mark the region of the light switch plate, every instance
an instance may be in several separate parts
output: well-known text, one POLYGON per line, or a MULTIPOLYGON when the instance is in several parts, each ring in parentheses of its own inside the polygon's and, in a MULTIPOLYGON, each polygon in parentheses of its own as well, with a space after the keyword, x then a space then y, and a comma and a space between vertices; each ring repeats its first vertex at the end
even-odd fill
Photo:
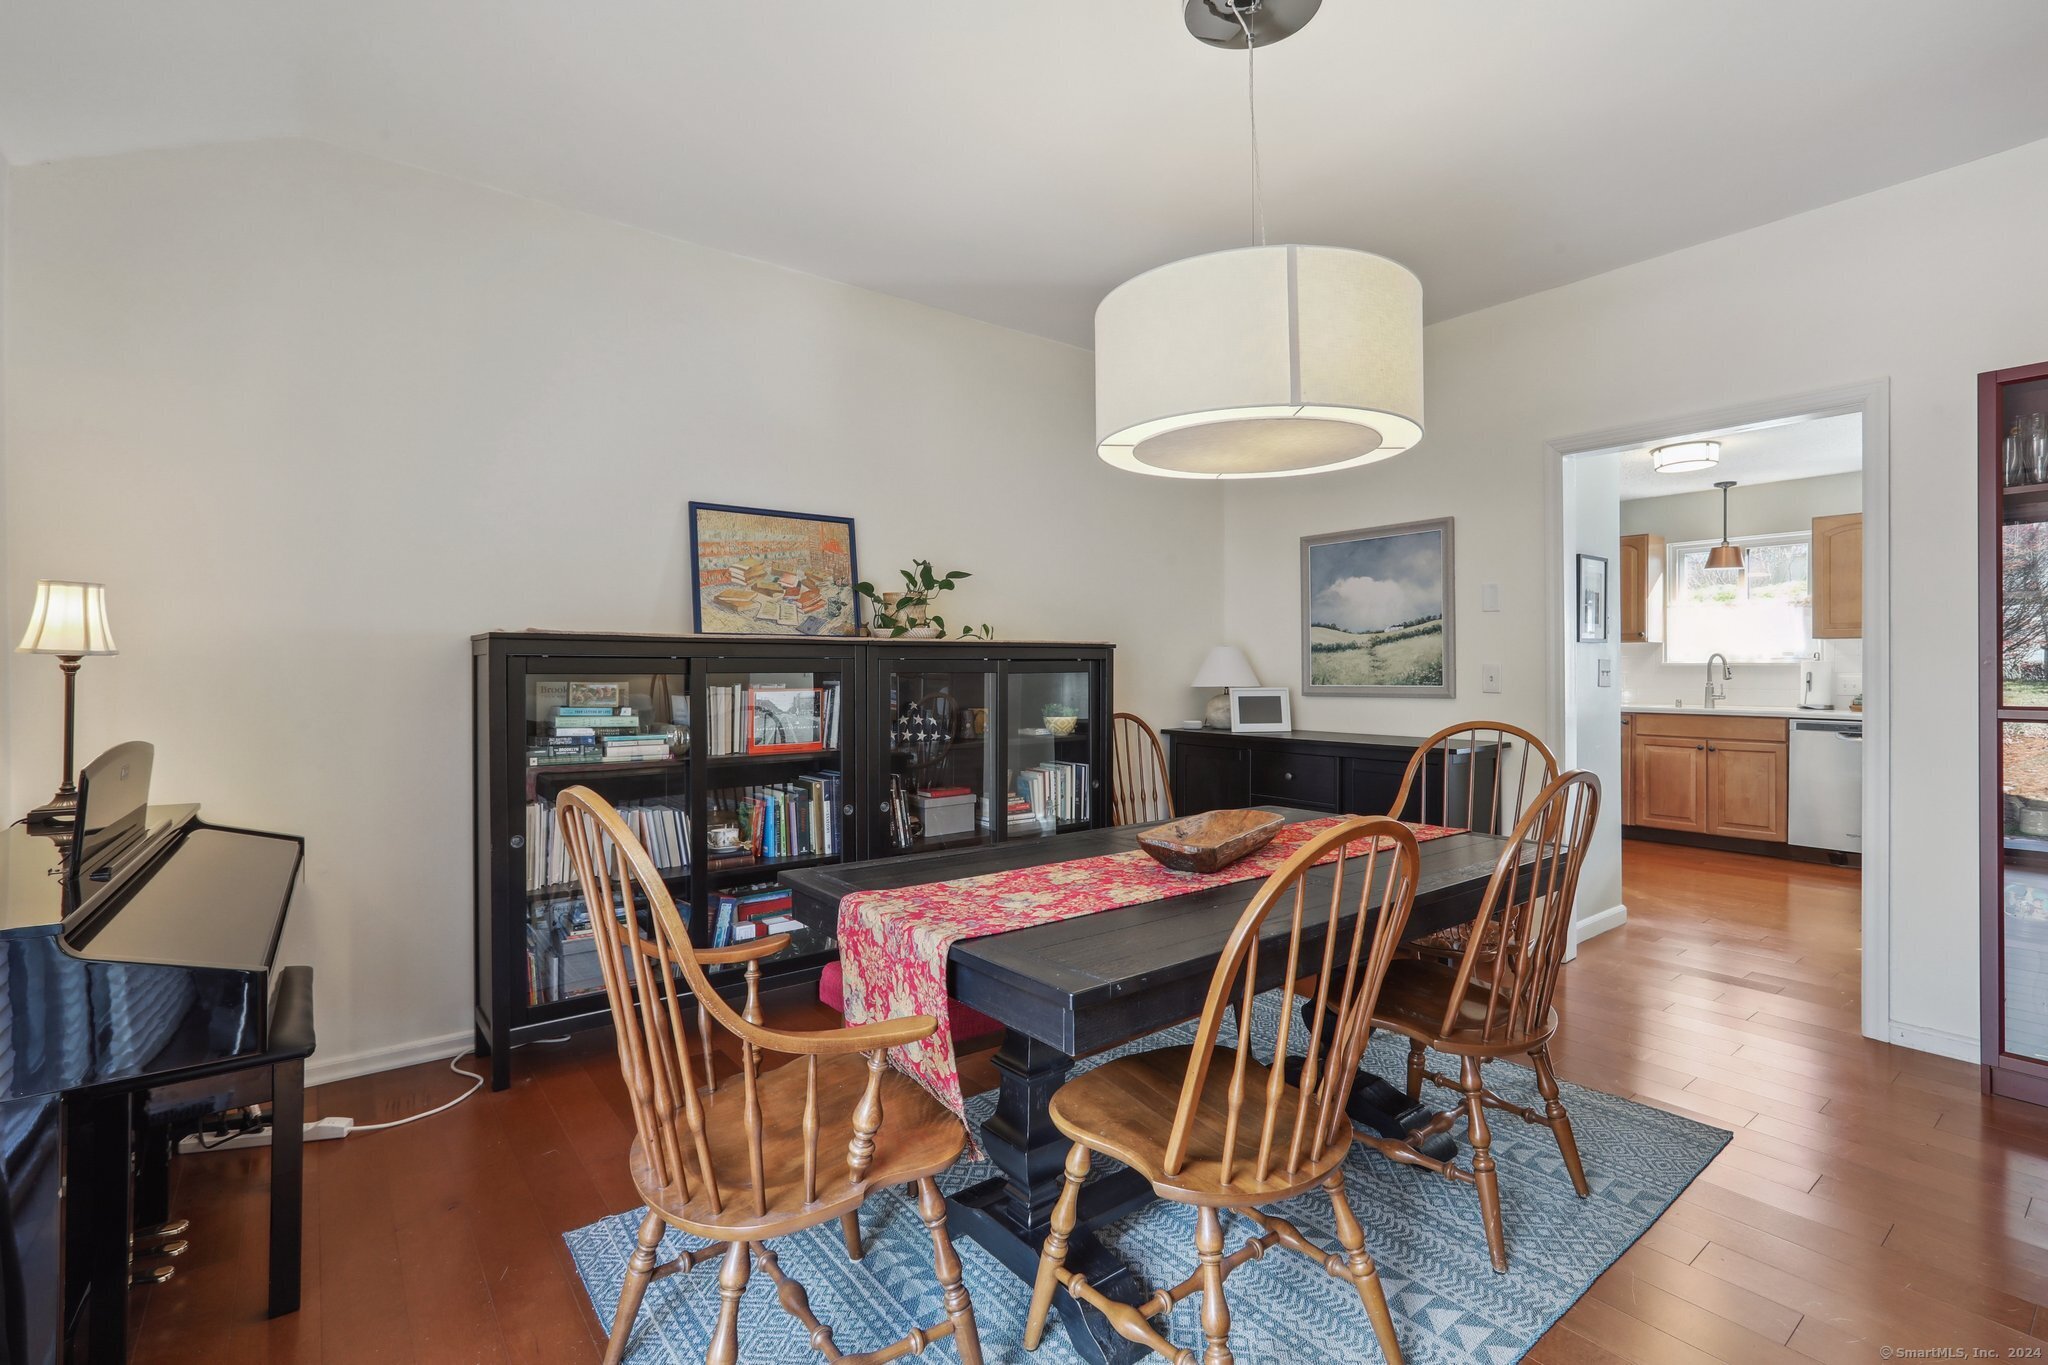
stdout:
POLYGON ((1498 583, 1487 583, 1482 585, 1481 596, 1481 611, 1486 612, 1496 612, 1500 611, 1499 588, 1498 583))
POLYGON ((1486 693, 1501 693, 1501 684, 1502 666, 1498 664, 1482 664, 1482 691, 1486 693))
POLYGON ((1604 657, 1597 661, 1596 670, 1596 686, 1603 688, 1613 687, 1613 661, 1604 657))

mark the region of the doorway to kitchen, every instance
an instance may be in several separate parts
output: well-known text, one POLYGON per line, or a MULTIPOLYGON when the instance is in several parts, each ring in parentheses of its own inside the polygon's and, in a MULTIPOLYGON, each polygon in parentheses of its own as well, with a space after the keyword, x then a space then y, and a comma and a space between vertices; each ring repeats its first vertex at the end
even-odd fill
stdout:
POLYGON ((1744 865, 1755 878, 1787 877, 1799 862, 1861 869, 1861 963, 1849 962, 1865 1035, 1889 1039, 1888 811, 1886 393, 1883 383, 1554 441, 1547 445, 1554 572, 1550 592, 1554 713, 1565 762, 1600 774, 1606 794, 1602 841, 1589 854, 1578 913, 1581 941, 1627 921, 1623 871, 1631 855, 1744 865))

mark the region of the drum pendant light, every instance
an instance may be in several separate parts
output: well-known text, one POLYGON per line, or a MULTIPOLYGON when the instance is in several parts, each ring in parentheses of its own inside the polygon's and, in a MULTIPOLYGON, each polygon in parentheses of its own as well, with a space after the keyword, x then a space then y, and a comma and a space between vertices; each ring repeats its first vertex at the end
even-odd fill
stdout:
POLYGON ((1721 543, 1710 550, 1704 567, 1710 570, 1742 570, 1746 567, 1744 553, 1740 547, 1733 546, 1728 536, 1728 491, 1736 485, 1735 481, 1720 481, 1714 485, 1721 490, 1723 499, 1723 535, 1721 543))
POLYGON ((1187 0, 1188 27, 1205 43, 1246 49, 1251 110, 1253 246, 1192 257, 1142 273, 1112 291, 1098 307, 1095 323, 1097 433, 1100 458, 1122 469, 1166 477, 1219 479, 1280 477, 1338 470, 1385 459, 1413 447, 1422 436, 1422 293, 1419 279, 1404 266, 1372 253, 1336 247, 1266 244, 1256 124, 1254 51, 1299 30, 1315 12, 1316 0, 1187 0), (1238 30, 1225 38, 1215 25, 1233 19, 1238 30))

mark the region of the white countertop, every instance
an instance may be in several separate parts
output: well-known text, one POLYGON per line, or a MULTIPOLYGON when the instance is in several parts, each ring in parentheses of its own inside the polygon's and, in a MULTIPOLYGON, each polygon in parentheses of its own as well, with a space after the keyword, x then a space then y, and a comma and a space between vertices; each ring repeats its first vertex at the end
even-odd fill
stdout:
POLYGON ((1624 714, 1705 715, 1811 719, 1861 722, 1864 713, 1843 708, 1832 710, 1812 710, 1793 707, 1772 707, 1719 704, 1712 708, 1689 703, 1682 707, 1669 704, 1626 703, 1620 708, 1624 714))

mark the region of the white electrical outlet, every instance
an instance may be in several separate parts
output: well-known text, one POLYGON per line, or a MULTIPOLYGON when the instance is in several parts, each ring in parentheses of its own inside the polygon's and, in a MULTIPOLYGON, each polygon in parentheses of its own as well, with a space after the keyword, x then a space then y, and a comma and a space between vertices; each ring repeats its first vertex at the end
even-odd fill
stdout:
POLYGON ((1495 583, 1487 583, 1481 586, 1481 611, 1486 612, 1499 612, 1500 606, 1499 585, 1495 583))
MULTIPOLYGON (((190 1135, 180 1141, 179 1154, 189 1154, 271 1146, 271 1131, 266 1127, 258 1131, 236 1134, 224 1140, 211 1139, 205 1134, 190 1135)), ((330 1117, 304 1123, 303 1140, 307 1142, 345 1138, 353 1128, 353 1119, 346 1117, 330 1117)))
POLYGON ((1500 693, 1502 689, 1501 682, 1502 666, 1496 663, 1482 664, 1482 691, 1486 693, 1500 693))

